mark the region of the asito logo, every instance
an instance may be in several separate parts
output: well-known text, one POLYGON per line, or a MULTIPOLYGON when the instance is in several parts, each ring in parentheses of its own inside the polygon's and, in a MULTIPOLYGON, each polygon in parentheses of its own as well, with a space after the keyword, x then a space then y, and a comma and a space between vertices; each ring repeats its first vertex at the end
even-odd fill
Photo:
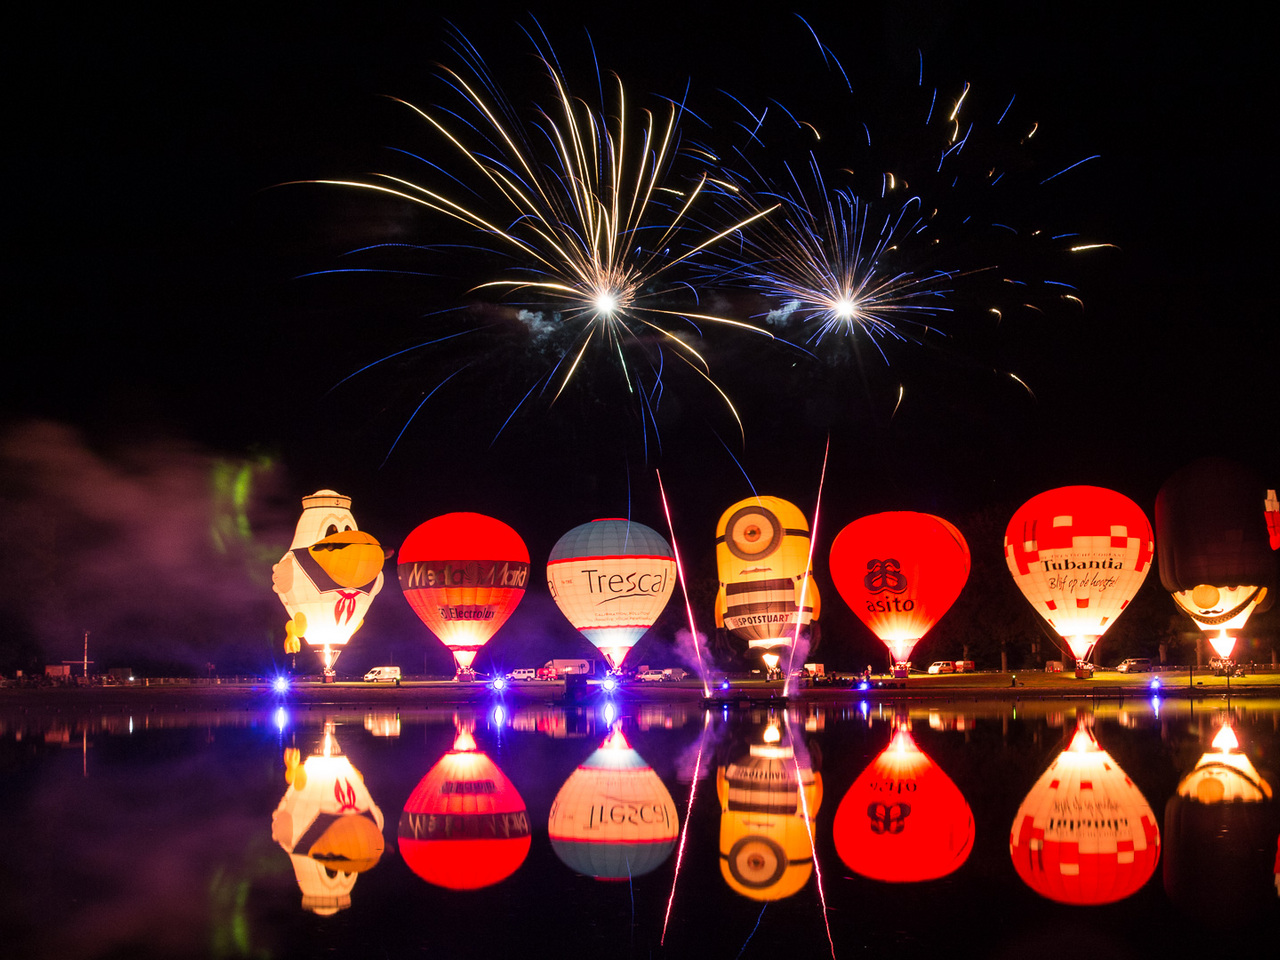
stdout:
POLYGON ((872 559, 867 562, 867 573, 864 578, 864 585, 869 593, 876 593, 887 592, 896 594, 905 592, 908 588, 908 581, 906 575, 902 572, 900 562, 892 557, 881 560, 872 559))

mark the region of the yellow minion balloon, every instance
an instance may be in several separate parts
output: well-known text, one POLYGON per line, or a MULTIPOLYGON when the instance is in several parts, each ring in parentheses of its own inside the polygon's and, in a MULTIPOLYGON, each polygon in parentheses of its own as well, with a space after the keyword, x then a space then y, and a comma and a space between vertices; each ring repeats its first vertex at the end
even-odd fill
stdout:
POLYGON ((717 768, 716 781, 721 810, 719 849, 721 873, 728 886, 740 895, 759 901, 777 900, 793 895, 806 884, 813 871, 813 831, 823 792, 822 775, 813 770, 806 753, 794 749, 788 732, 772 722, 752 738, 748 752, 727 765, 717 768))
POLYGON ((718 523, 716 545, 719 582, 715 612, 716 625, 747 642, 749 650, 765 653, 792 646, 797 629, 819 619, 820 600, 810 565, 810 535, 806 517, 793 503, 774 497, 753 497, 734 504, 722 515, 718 523))

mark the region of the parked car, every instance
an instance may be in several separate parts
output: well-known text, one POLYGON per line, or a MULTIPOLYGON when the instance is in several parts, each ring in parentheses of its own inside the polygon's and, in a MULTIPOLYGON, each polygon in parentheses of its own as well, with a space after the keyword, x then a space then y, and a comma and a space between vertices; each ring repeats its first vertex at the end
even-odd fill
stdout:
POLYGON ((648 669, 637 674, 636 679, 642 682, 661 682, 666 679, 666 675, 664 671, 660 669, 648 669))
POLYGON ((954 662, 955 672, 959 673, 975 671, 975 665, 973 660, 958 660, 954 662))
POLYGON ((531 681, 537 679, 537 668, 527 667, 525 668, 517 668, 511 671, 508 678, 514 681, 531 681))
POLYGON ((1152 664, 1150 658, 1132 658, 1122 661, 1116 668, 1118 672, 1125 673, 1152 672, 1152 664))
POLYGON ((379 666, 373 668, 363 676, 364 682, 393 682, 398 684, 401 679, 401 669, 397 666, 379 666))
POLYGON ((930 674, 950 674, 955 672, 955 665, 954 661, 938 661, 931 664, 926 671, 930 674))

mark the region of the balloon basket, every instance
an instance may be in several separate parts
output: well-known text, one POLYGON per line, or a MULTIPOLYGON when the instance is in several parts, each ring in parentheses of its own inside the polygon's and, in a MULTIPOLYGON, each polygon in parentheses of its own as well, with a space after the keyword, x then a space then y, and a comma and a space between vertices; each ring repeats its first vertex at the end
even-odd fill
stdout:
POLYGON ((1091 667, 1077 666, 1075 670, 1075 678, 1080 679, 1092 679, 1094 675, 1094 671, 1091 667))

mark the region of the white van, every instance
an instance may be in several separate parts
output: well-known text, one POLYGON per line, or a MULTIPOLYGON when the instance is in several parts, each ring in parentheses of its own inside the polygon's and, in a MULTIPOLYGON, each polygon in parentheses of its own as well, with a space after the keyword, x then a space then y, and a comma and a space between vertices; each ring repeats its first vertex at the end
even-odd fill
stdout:
POLYGON ((393 682, 398 683, 401 679, 401 669, 397 666, 380 666, 372 668, 363 678, 364 682, 393 682))
POLYGON ((1150 658, 1131 658, 1125 660, 1116 668, 1118 672, 1125 673, 1152 672, 1152 664, 1150 658))

